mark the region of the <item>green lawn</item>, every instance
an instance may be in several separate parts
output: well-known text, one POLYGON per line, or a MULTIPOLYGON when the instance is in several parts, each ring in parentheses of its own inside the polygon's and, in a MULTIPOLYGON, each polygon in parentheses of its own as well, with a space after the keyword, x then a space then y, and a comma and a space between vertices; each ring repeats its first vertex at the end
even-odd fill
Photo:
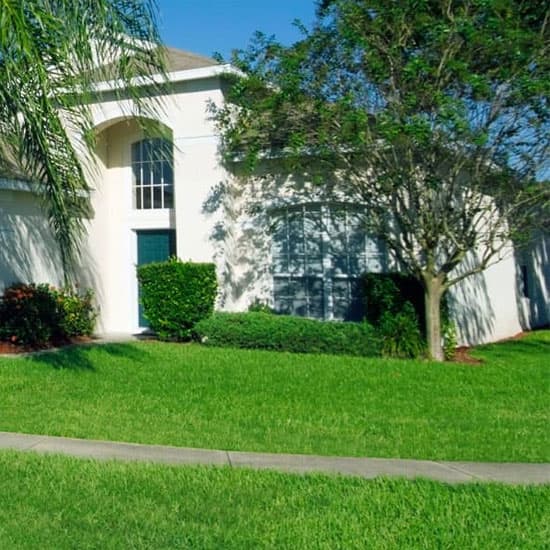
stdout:
POLYGON ((472 484, 453 486, 426 481, 374 480, 321 476, 302 476, 224 468, 173 467, 131 463, 106 463, 55 456, 45 456, 0 451, 0 548, 78 548, 308 548, 344 549, 361 548, 545 548, 550 538, 549 525, 550 489, 546 487, 516 487, 472 484))
POLYGON ((550 331, 533 333, 526 338, 479 349, 476 353, 487 361, 481 366, 314 355, 299 355, 148 342, 73 348, 32 358, 0 358, 0 430, 171 445, 238 450, 459 460, 550 462, 548 439, 550 362, 550 331))

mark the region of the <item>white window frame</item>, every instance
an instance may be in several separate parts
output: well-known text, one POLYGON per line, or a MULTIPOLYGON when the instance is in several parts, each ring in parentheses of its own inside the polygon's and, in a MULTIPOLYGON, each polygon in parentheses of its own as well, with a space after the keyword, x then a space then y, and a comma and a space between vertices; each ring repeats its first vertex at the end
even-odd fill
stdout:
POLYGON ((150 210, 174 209, 174 170, 173 145, 171 141, 163 138, 145 138, 131 144, 132 193, 133 207, 137 211, 150 210), (155 190, 160 191, 160 206, 155 206, 155 190), (148 144, 151 148, 150 158, 145 158, 144 149, 148 144), (145 197, 149 192, 149 207, 143 206, 146 204, 145 197), (166 162, 170 165, 170 171, 166 174, 165 167, 166 162), (139 156, 135 155, 135 147, 139 147, 139 156), (148 171, 148 183, 145 183, 146 179, 145 175, 148 171), (171 203, 167 200, 169 196, 171 190, 171 203), (165 155, 168 150, 170 155, 165 155))

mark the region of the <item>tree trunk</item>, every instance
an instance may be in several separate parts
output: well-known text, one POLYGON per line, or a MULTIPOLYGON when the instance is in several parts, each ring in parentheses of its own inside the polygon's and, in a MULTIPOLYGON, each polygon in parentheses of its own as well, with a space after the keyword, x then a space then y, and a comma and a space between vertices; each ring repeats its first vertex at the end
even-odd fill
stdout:
POLYGON ((431 277, 427 276, 424 279, 425 319, 428 350, 431 358, 438 361, 444 361, 444 356, 442 344, 441 321, 441 310, 442 282, 440 277, 431 277))

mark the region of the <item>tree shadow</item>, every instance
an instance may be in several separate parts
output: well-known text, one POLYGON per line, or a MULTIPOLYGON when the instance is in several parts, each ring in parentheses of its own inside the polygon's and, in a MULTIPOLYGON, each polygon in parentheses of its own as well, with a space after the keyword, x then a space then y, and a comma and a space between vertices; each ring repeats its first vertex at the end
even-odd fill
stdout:
MULTIPOLYGON (((25 191, 0 189, 0 296, 5 288, 16 283, 47 283, 58 287, 64 285, 64 280, 58 245, 54 237, 40 198, 29 190, 25 191)), ((99 278, 87 245, 86 235, 84 235, 80 253, 80 260, 73 273, 73 282, 81 287, 94 289, 96 293, 96 304, 101 301, 101 290, 98 286, 99 278)), ((18 182, 8 182, 14 185, 22 185, 18 182)))
POLYGON ((550 323, 550 236, 539 233, 527 247, 515 251, 516 272, 517 302, 521 326, 525 330, 546 326, 550 323))
MULTIPOLYGON (((218 298, 218 306, 228 310, 243 310, 256 300, 271 305, 273 283, 271 238, 276 211, 299 204, 335 202, 339 199, 335 191, 336 183, 327 181, 320 185, 311 184, 309 175, 305 173, 295 173, 291 176, 278 170, 272 162, 264 161, 258 168, 255 176, 244 175, 238 164, 226 166, 229 174, 228 179, 213 186, 202 207, 203 213, 213 214, 218 212, 220 221, 213 226, 209 238, 214 251, 214 259, 218 268, 220 292, 218 298)), ((349 199, 342 196, 341 201, 349 199)))
MULTIPOLYGON (((467 278, 450 289, 448 293, 448 303, 451 316, 456 325, 459 344, 473 345, 490 339, 495 327, 496 316, 489 296, 485 274, 476 274, 467 278)), ((476 264, 475 258, 467 258, 462 269, 469 269, 476 264)))
POLYGON ((47 282, 59 285, 62 279, 58 249, 47 221, 42 211, 39 199, 29 191, 13 191, 0 189, 0 294, 6 286, 14 283, 47 282))
POLYGON ((130 360, 134 363, 143 365, 148 363, 150 354, 142 347, 137 348, 133 343, 86 343, 84 344, 76 344, 53 350, 46 350, 32 355, 28 358, 33 362, 58 370, 86 371, 93 372, 97 371, 96 364, 101 362, 102 359, 110 359, 114 357, 123 359, 130 360))

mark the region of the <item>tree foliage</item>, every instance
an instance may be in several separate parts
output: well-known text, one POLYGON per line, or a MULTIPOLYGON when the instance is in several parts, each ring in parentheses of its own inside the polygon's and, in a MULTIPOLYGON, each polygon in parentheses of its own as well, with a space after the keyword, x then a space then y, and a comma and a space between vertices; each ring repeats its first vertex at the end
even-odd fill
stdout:
POLYGON ((273 157, 284 170, 306 174, 310 181, 322 185, 336 176, 339 192, 366 205, 368 231, 384 239, 399 266, 422 282, 426 294, 428 338, 432 355, 440 359, 440 299, 449 287, 501 258, 511 238, 518 240, 544 216, 540 211, 548 206, 548 186, 541 182, 549 173, 549 11, 545 3, 504 0, 404 0, 330 0, 319 3, 316 22, 300 41, 287 48, 259 33, 248 50, 237 52, 233 60, 242 75, 232 77, 227 105, 214 113, 223 136, 223 149, 227 162, 241 160, 252 171, 264 159, 273 157))
POLYGON ((83 218, 89 213, 88 198, 89 189, 81 163, 86 147, 93 144, 92 122, 88 105, 92 101, 95 85, 101 81, 119 81, 115 96, 133 99, 138 112, 146 109, 135 83, 135 77, 163 72, 163 57, 156 26, 153 0, 0 0, 0 173, 27 179, 37 184, 37 190, 42 196, 55 235, 59 243, 64 267, 68 270, 77 255, 79 238, 83 231, 83 218), (70 138, 70 131, 75 131, 82 139, 82 151, 70 138))

